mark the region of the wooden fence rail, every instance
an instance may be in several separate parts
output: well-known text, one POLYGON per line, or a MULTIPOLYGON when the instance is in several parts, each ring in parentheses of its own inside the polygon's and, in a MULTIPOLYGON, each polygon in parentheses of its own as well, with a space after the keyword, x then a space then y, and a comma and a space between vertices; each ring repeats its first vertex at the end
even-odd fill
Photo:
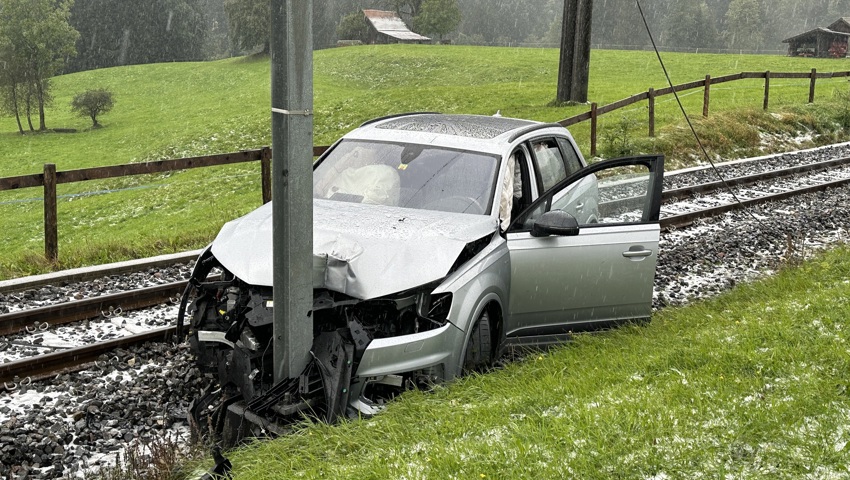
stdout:
MULTIPOLYGON (((49 261, 54 262, 58 259, 58 238, 57 185, 63 184, 147 174, 163 173, 191 169, 257 161, 261 162, 262 201, 267 204, 271 199, 271 167, 272 151, 268 146, 260 149, 224 154, 110 166, 63 171, 57 171, 55 164, 44 164, 43 174, 32 174, 12 177, 0 178, 0 191, 39 187, 43 187, 45 256, 49 261)), ((316 145, 313 149, 313 156, 321 155, 329 147, 316 145)))
MULTIPOLYGON (((265 147, 259 149, 216 155, 101 167, 56 172, 55 164, 45 164, 43 173, 0 178, 0 191, 37 187, 42 187, 44 191, 44 219, 45 255, 48 260, 55 262, 58 257, 58 238, 57 185, 62 184, 146 174, 162 173, 190 169, 257 161, 261 161, 262 202, 267 203, 271 198, 271 148, 265 147)), ((703 87, 703 116, 708 117, 710 108, 710 90, 713 85, 745 79, 765 79, 763 109, 769 109, 770 79, 810 79, 808 102, 815 102, 816 79, 850 77, 850 71, 819 73, 813 68, 810 73, 794 72, 790 73, 772 72, 745 72, 717 77, 707 75, 705 79, 659 89, 652 89, 600 107, 594 102, 588 111, 557 122, 566 127, 590 120, 591 124, 591 156, 597 155, 598 116, 644 101, 648 101, 648 133, 650 137, 655 137, 655 102, 657 97, 703 87)), ((313 149, 313 156, 320 156, 329 147, 316 145, 313 149)))
POLYGON ((657 97, 699 88, 704 88, 703 101, 703 116, 708 118, 710 109, 711 87, 718 84, 747 79, 764 79, 764 88, 763 107, 766 111, 769 107, 770 95, 770 83, 772 79, 810 79, 808 103, 813 103, 815 98, 816 80, 833 78, 850 77, 850 71, 829 72, 819 73, 814 69, 809 72, 745 72, 717 77, 706 76, 705 79, 658 89, 652 89, 606 105, 600 106, 596 103, 591 103, 590 111, 573 116, 557 122, 566 127, 590 120, 590 130, 591 156, 597 156, 598 132, 598 116, 644 101, 648 101, 648 136, 655 137, 655 115, 656 111, 655 104, 657 97))

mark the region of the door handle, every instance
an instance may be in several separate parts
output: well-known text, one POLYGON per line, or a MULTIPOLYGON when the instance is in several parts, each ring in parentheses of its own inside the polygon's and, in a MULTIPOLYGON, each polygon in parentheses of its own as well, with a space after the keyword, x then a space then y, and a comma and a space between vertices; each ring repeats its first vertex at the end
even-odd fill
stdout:
POLYGON ((650 250, 643 249, 645 250, 631 250, 623 252, 623 256, 627 258, 634 258, 647 257, 654 253, 650 250))

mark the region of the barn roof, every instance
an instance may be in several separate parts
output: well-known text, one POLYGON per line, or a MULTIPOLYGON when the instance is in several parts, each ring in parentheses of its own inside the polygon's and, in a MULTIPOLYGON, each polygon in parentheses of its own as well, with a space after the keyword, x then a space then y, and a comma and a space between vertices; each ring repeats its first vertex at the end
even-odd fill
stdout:
POLYGON ((840 19, 830 25, 829 25, 828 29, 833 30, 837 30, 843 27, 843 29, 850 31, 850 17, 841 17, 840 19))
POLYGON ((850 37, 850 33, 840 32, 831 30, 823 27, 819 27, 814 29, 800 34, 786 39, 781 42, 784 43, 788 43, 808 36, 812 36, 820 33, 850 37))
POLYGON ((387 11, 366 9, 368 10, 362 10, 367 19, 378 32, 400 40, 411 41, 429 41, 430 38, 415 33, 409 30, 401 18, 394 11, 387 11))

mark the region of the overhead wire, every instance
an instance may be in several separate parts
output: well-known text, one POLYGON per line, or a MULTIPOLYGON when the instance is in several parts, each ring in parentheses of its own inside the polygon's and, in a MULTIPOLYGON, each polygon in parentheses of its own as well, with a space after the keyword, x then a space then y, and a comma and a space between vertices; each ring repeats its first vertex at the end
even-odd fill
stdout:
POLYGON ((759 223, 763 225, 762 220, 743 204, 736 192, 727 182, 708 153, 691 120, 684 107, 679 95, 674 86, 656 43, 641 5, 640 0, 635 0, 641 17, 655 53, 658 59, 668 84, 685 119, 704 157, 708 162, 711 168, 735 200, 742 208, 745 212, 759 223))

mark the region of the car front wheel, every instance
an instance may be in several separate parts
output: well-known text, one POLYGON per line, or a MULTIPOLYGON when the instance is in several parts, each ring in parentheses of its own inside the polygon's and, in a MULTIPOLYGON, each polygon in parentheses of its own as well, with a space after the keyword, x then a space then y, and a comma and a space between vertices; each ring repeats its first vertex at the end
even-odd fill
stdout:
POLYGON ((493 354, 490 319, 488 312, 484 310, 476 322, 466 346, 462 370, 462 374, 466 375, 473 372, 482 372, 488 369, 492 365, 493 354))

